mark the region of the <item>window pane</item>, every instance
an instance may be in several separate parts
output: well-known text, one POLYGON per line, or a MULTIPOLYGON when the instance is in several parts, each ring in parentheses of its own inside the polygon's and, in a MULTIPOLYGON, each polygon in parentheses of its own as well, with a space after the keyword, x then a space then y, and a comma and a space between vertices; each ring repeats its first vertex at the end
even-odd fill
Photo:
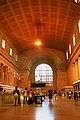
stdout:
POLYGON ((80 19, 78 22, 78 28, 80 34, 80 19))
POLYGON ((12 57, 12 48, 10 48, 10 54, 12 57))
POLYGON ((76 37, 74 33, 73 35, 73 46, 75 46, 76 42, 76 37))
POLYGON ((68 61, 68 51, 66 51, 66 58, 68 61))
POLYGON ((5 48, 5 40, 2 40, 2 48, 5 48))
POLYGON ((51 67, 47 64, 41 64, 37 66, 35 70, 35 80, 36 82, 40 82, 51 83, 53 80, 53 72, 51 67))
POLYGON ((76 4, 78 1, 79 0, 75 0, 76 4))
POLYGON ((80 0, 74 0, 77 4, 78 2, 79 4, 80 0))
POLYGON ((71 44, 69 44, 69 52, 71 55, 71 44))

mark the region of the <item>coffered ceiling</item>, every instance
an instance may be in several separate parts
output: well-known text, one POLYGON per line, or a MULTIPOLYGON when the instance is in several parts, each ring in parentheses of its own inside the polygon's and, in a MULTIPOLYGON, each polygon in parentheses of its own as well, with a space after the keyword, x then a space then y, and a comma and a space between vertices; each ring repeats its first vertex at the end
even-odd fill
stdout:
POLYGON ((76 24, 79 18, 80 14, 80 4, 77 4, 72 1, 74 0, 0 0, 0 29, 5 32, 5 33, 8 37, 13 43, 17 48, 20 51, 27 49, 30 49, 34 47, 34 41, 35 43, 36 39, 40 39, 42 41, 43 47, 54 48, 64 51, 66 48, 66 43, 71 40, 73 32, 74 32, 76 24))

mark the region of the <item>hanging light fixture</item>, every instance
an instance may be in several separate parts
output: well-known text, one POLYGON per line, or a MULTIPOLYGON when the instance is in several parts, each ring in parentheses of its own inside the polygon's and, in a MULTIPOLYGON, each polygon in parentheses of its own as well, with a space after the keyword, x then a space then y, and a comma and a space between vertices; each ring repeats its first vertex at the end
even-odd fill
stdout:
POLYGON ((42 44, 42 43, 38 38, 35 42, 36 47, 37 46, 41 46, 42 44))
POLYGON ((37 37, 34 44, 39 47, 40 46, 42 45, 41 38, 41 28, 42 24, 41 21, 37 21, 35 25, 36 25, 37 33, 37 37))

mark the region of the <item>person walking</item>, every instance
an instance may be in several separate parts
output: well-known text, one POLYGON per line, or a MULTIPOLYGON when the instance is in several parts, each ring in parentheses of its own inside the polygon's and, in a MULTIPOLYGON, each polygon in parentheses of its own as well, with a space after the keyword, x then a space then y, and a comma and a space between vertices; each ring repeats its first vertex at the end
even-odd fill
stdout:
POLYGON ((19 91, 17 86, 16 85, 14 92, 13 90, 14 100, 14 104, 16 107, 17 103, 20 104, 20 91, 19 91))
POLYGON ((53 94, 53 91, 50 89, 48 92, 49 103, 50 102, 51 102, 53 94))

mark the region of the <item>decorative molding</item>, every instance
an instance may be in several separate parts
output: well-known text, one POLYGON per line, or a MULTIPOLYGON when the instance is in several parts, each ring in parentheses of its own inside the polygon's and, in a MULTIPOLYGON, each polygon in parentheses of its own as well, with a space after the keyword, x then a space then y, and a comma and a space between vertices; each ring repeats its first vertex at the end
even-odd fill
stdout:
MULTIPOLYGON (((80 41, 75 47, 68 61, 67 62, 68 66, 69 65, 74 56, 75 56, 80 48, 80 41)), ((79 55, 78 54, 78 56, 79 56, 79 55)))
POLYGON ((8 59, 2 54, 0 52, 0 55, 10 63, 15 67, 17 68, 17 66, 12 62, 8 59))

